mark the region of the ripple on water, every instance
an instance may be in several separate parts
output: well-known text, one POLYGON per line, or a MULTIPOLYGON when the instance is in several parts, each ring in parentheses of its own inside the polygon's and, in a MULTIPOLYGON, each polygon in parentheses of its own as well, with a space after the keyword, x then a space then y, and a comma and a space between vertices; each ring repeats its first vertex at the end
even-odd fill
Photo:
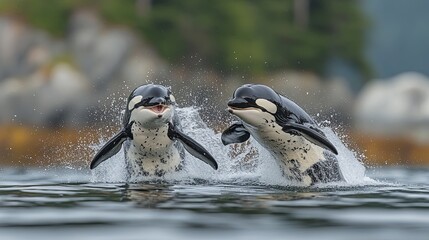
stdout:
POLYGON ((191 156, 187 157, 185 171, 167 176, 163 181, 146 179, 139 183, 125 183, 123 158, 121 152, 91 173, 86 169, 0 169, 0 239, 59 239, 111 239, 139 239, 143 237, 151 239, 188 239, 192 238, 217 239, 283 239, 287 237, 293 239, 427 239, 429 220, 429 189, 428 185, 429 175, 427 169, 388 168, 370 169, 367 173, 357 158, 330 129, 324 129, 328 137, 339 150, 340 166, 346 177, 346 182, 323 184, 305 188, 292 185, 283 179, 273 158, 256 142, 252 140, 238 149, 229 146, 226 152, 218 134, 203 124, 195 108, 178 109, 185 121, 184 130, 192 137, 210 147, 209 151, 215 153, 220 167, 217 173, 191 156))
MULTIPOLYGON (((126 236, 130 239, 138 239, 142 236, 154 239, 187 239, 191 238, 224 239, 254 239, 262 237, 273 239, 284 239, 285 235, 294 239, 306 239, 316 237, 320 239, 362 239, 362 233, 369 239, 426 239, 429 220, 428 202, 429 188, 419 182, 422 177, 417 175, 428 175, 426 171, 402 169, 408 173, 407 184, 379 184, 363 186, 329 186, 305 188, 275 185, 216 183, 207 182, 199 183, 185 183, 181 182, 153 183, 149 182, 132 184, 118 183, 91 183, 89 173, 54 170, 29 170, 24 171, 2 170, 0 180, 0 236, 5 239, 26 239, 30 236, 34 239, 57 239, 59 234, 66 239, 74 239, 77 235, 81 239, 116 239, 126 236), (416 184, 409 184, 413 179, 417 179, 416 184), (76 181, 70 183, 71 175, 76 181)), ((384 176, 399 169, 380 169, 368 173, 375 180, 380 172, 384 176)))

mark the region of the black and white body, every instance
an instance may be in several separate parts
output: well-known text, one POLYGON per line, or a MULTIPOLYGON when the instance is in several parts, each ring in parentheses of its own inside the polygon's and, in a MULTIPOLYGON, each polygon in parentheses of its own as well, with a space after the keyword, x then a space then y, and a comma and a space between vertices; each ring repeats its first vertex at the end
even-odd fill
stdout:
POLYGON ((131 94, 128 99, 123 122, 123 128, 98 151, 91 163, 90 168, 93 169, 101 163, 116 154, 124 145, 125 159, 129 176, 133 179, 140 176, 156 176, 160 177, 168 173, 179 171, 183 168, 184 160, 185 150, 206 163, 216 170, 218 166, 217 163, 210 153, 201 145, 181 131, 178 117, 175 114, 175 98, 171 93, 170 89, 161 85, 148 84, 136 88, 131 94))
POLYGON ((292 181, 307 186, 320 182, 326 182, 339 181, 343 179, 335 155, 338 154, 334 145, 329 141, 313 119, 301 108, 297 104, 264 85, 259 85, 247 84, 237 88, 233 95, 233 99, 228 102, 228 111, 232 114, 238 117, 241 121, 235 123, 222 133, 222 141, 224 145, 235 143, 241 143, 247 141, 251 136, 266 149, 269 151, 279 164, 283 175, 292 181))

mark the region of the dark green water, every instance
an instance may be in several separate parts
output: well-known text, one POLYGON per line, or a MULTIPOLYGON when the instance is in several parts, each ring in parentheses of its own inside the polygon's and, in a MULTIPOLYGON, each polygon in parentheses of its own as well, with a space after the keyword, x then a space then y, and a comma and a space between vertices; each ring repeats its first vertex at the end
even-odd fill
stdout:
POLYGON ((0 169, 0 239, 179 239, 376 239, 429 239, 429 169, 384 168, 369 170, 366 175, 378 181, 373 184, 357 186, 334 186, 314 188, 298 188, 260 185, 253 183, 238 182, 234 183, 157 183, 134 184, 90 183, 90 174, 67 170, 34 170, 0 169))

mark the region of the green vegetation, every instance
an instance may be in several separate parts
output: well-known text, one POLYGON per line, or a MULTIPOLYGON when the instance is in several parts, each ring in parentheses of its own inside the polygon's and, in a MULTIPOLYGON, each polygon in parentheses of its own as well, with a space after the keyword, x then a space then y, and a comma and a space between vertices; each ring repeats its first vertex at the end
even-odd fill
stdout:
POLYGON ((265 72, 282 69, 291 69, 311 71, 322 74, 326 63, 333 56, 339 57, 353 64, 365 76, 370 75, 370 69, 363 55, 364 31, 366 24, 357 1, 331 0, 309 0, 309 6, 305 9, 309 16, 305 26, 295 23, 294 1, 270 0, 263 1, 253 0, 183 0, 152 0, 149 9, 142 12, 138 8, 135 0, 98 0, 92 1, 74 0, 46 0, 42 1, 32 0, 0 0, 0 12, 21 16, 35 26, 45 29, 55 35, 60 36, 67 30, 67 17, 76 7, 89 7, 97 10, 109 23, 126 25, 133 29, 143 38, 149 41, 163 57, 173 63, 181 64, 191 56, 199 56, 206 65, 224 73, 247 74, 264 74, 265 72))

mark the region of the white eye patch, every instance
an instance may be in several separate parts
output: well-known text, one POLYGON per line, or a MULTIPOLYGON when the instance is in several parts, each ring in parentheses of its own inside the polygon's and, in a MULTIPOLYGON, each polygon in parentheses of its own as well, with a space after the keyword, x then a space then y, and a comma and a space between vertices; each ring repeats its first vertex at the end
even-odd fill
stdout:
POLYGON ((277 111, 277 106, 273 103, 265 99, 260 98, 262 99, 257 99, 255 102, 257 105, 265 109, 269 112, 273 114, 275 114, 277 111))
POLYGON ((174 102, 176 101, 174 96, 171 94, 170 95, 170 99, 173 103, 174 102))
POLYGON ((136 96, 129 101, 128 108, 130 110, 132 110, 136 104, 140 102, 142 100, 143 96, 139 95, 137 96, 136 96))

